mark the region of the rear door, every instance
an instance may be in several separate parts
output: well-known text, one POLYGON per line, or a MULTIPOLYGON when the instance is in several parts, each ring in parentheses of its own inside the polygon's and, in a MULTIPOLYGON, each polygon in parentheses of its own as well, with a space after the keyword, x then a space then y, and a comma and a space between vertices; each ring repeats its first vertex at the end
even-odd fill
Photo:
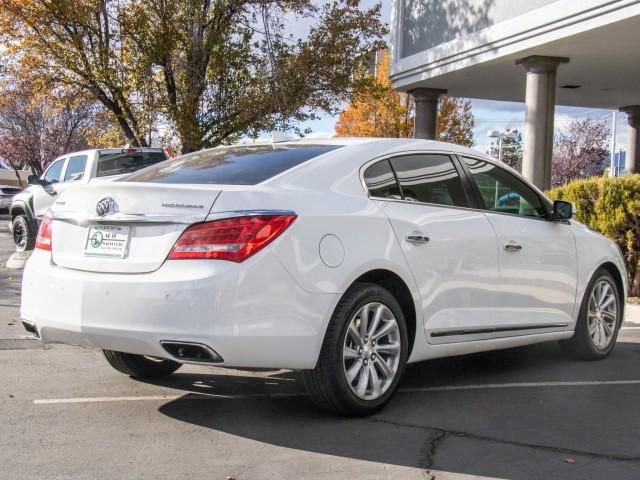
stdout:
POLYGON ((389 218, 419 288, 425 324, 426 336, 430 343, 446 343, 485 338, 496 322, 495 313, 500 303, 498 292, 498 256, 496 236, 483 212, 471 209, 471 194, 461 177, 461 170, 454 163, 454 159, 448 154, 421 153, 394 157, 371 165, 363 174, 373 200, 377 199, 389 218))
POLYGON ((577 275, 577 262, 575 241, 570 226, 565 222, 556 222, 549 219, 549 207, 540 194, 511 172, 489 162, 473 158, 463 158, 464 164, 472 179, 481 205, 498 237, 500 262, 500 281, 501 305, 497 312, 499 323, 514 330, 518 329, 523 333, 540 333, 546 330, 565 329, 571 322, 576 297, 577 275))

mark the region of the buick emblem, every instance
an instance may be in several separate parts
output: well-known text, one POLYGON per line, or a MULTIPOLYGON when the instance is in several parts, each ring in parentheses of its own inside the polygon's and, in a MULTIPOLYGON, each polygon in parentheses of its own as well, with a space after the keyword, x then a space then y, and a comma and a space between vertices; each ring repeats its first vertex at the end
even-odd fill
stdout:
POLYGON ((97 202, 96 209, 96 213, 102 217, 115 212, 115 201, 110 197, 104 197, 97 202))

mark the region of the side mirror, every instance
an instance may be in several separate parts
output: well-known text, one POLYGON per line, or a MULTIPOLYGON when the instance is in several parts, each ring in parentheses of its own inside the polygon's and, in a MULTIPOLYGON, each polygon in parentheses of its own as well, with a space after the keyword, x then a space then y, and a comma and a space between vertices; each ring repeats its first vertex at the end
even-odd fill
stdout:
POLYGON ((571 219, 575 211, 573 203, 561 200, 556 200, 553 204, 553 220, 567 220, 571 219))
POLYGON ((40 179, 38 175, 32 175, 29 175, 27 179, 27 183, 30 185, 40 185, 41 183, 40 179))

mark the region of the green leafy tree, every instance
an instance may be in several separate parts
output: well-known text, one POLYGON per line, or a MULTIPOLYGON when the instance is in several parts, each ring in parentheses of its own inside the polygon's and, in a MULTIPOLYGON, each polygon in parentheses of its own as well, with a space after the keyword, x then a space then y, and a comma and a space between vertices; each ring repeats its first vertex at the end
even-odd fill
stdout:
MULTIPOLYGON (((523 142, 522 133, 517 129, 512 129, 506 128, 504 136, 502 140, 502 153, 501 158, 504 163, 509 166, 520 172, 522 171, 523 147, 523 142)), ((499 158, 500 154, 500 149, 499 140, 492 143, 487 153, 495 158, 499 158)))
POLYGON ((168 120, 180 139, 183 151, 190 151, 234 140, 240 136, 265 130, 294 128, 297 122, 314 118, 314 111, 337 113, 337 106, 349 99, 358 85, 353 76, 366 53, 379 47, 386 28, 380 23, 380 4, 368 10, 359 9, 359 1, 344 0, 318 5, 310 0, 137 0, 0 0, 0 29, 15 51, 22 53, 27 70, 50 81, 77 85, 89 92, 112 112, 127 139, 134 145, 146 145, 155 120, 168 120), (311 23, 308 33, 300 39, 285 35, 285 22, 302 18, 311 23))
POLYGON ((640 296, 640 221, 640 174, 621 177, 595 177, 587 179, 576 180, 547 192, 548 196, 553 199, 562 199, 575 203, 577 210, 576 219, 589 227, 601 233, 617 243, 623 254, 629 276, 631 296, 640 296))

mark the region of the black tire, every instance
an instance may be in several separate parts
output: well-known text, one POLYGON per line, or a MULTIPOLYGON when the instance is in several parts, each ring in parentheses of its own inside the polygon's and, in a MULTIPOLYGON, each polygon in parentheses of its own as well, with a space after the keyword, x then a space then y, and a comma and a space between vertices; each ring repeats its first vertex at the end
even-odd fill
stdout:
POLYGON ((601 360, 607 357, 614 350, 619 330, 622 322, 623 308, 622 299, 615 280, 609 272, 605 268, 600 268, 594 274, 587 287, 582 301, 574 335, 571 339, 565 340, 559 342, 561 349, 569 355, 582 360, 601 360), (588 314, 590 298, 596 285, 604 280, 608 282, 614 293, 616 304, 616 316, 612 339, 606 348, 598 348, 589 333, 588 314))
POLYGON ((363 416, 373 414, 382 408, 392 397, 404 373, 408 354, 408 336, 405 317, 399 304, 390 292, 376 284, 366 283, 359 283, 350 288, 344 295, 338 304, 329 323, 316 367, 312 370, 305 371, 303 375, 305 386, 314 404, 321 410, 347 416, 363 416), (395 376, 385 392, 377 399, 367 400, 360 398, 352 391, 347 379, 343 362, 343 346, 350 322, 361 308, 371 302, 383 303, 392 313, 397 322, 400 335, 400 347, 399 362, 395 376))
POLYGON ((29 223, 28 218, 24 215, 17 215, 12 221, 12 229, 14 242, 16 246, 16 250, 19 252, 33 250, 35 243, 36 232, 34 232, 29 223))
POLYGON ((147 379, 157 379, 167 377, 176 371, 183 364, 167 359, 153 359, 140 355, 126 353, 107 350, 103 350, 104 355, 111 366, 120 372, 136 378, 147 379))

